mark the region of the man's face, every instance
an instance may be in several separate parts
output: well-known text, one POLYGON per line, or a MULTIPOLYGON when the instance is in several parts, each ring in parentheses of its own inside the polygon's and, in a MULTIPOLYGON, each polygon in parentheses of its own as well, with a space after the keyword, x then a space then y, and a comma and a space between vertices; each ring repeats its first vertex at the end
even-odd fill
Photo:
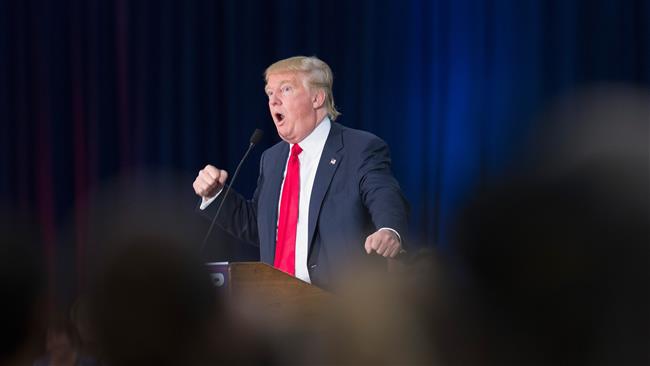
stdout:
POLYGON ((294 144, 301 141, 312 132, 325 115, 325 113, 322 108, 321 93, 311 91, 306 87, 305 74, 294 72, 283 72, 269 75, 265 89, 268 98, 270 112, 279 135, 284 141, 294 144))

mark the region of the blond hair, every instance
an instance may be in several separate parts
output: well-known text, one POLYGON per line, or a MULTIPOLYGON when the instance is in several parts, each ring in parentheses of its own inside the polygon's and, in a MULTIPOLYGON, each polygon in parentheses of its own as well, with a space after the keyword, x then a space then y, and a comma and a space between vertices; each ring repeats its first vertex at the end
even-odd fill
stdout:
POLYGON ((333 81, 333 74, 329 66, 323 61, 314 56, 310 57, 302 56, 296 56, 275 62, 266 69, 264 75, 267 83, 269 75, 282 72, 301 72, 306 74, 308 86, 313 89, 320 89, 324 91, 325 95, 325 100, 324 104, 329 117, 333 122, 341 113, 336 110, 332 89, 333 81))

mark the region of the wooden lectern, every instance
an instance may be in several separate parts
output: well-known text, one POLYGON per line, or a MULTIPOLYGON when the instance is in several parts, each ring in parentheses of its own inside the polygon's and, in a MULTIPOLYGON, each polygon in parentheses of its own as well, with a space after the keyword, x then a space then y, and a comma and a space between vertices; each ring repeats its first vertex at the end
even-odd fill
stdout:
POLYGON ((260 262, 235 262, 231 263, 211 263, 207 264, 213 274, 213 278, 221 291, 225 291, 228 301, 235 311, 252 320, 273 323, 279 322, 288 326, 302 323, 314 317, 321 317, 330 307, 335 298, 332 294, 318 287, 305 282, 276 269, 268 264, 260 262))

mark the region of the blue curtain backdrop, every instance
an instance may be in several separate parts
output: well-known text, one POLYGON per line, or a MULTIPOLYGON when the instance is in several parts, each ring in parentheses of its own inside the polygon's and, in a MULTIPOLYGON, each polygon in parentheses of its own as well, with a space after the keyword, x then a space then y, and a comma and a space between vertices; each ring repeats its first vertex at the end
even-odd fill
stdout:
MULTIPOLYGON (((538 115, 554 97, 595 82, 612 81, 650 85, 650 2, 643 0, 568 0, 544 1, 510 0, 398 1, 271 1, 211 0, 198 1, 0 0, 0 203, 13 212, 35 216, 40 224, 50 272, 61 278, 75 278, 74 268, 60 263, 82 262, 87 244, 85 213, 93 203, 87 195, 117 177, 137 177, 157 168, 171 171, 186 180, 186 190, 177 193, 188 205, 188 216, 196 202, 190 186, 198 170, 208 162, 233 171, 253 129, 262 128, 267 136, 245 166, 235 187, 247 195, 253 192, 261 150, 279 141, 267 110, 262 73, 271 62, 294 55, 316 55, 329 63, 335 74, 334 97, 343 114, 341 124, 370 131, 386 140, 392 149, 394 171, 412 205, 411 242, 450 250, 448 226, 469 191, 499 176, 513 162, 518 146, 538 115), (73 236, 64 235, 68 224, 73 236)), ((212 259, 254 258, 256 249, 215 253, 212 259)))

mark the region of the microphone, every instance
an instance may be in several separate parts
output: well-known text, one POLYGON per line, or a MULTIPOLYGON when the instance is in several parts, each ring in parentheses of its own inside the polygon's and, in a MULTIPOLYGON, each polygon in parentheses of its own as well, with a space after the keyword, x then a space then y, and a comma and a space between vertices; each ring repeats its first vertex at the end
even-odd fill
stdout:
POLYGON ((220 204, 211 222, 211 224, 205 236, 200 249, 199 253, 202 253, 205 246, 213 228, 217 218, 222 208, 224 203, 227 198, 231 188, 237 176, 244 161, 247 157, 254 146, 259 143, 263 136, 263 131, 259 129, 255 129, 249 140, 249 144, 248 148, 239 163, 233 175, 229 185, 227 186, 220 204))
MULTIPOLYGON (((263 131, 259 129, 256 129, 253 133, 250 139, 250 147, 252 147, 261 141, 261 140, 263 136, 263 131)), ((246 157, 245 155, 244 158, 246 157)))

